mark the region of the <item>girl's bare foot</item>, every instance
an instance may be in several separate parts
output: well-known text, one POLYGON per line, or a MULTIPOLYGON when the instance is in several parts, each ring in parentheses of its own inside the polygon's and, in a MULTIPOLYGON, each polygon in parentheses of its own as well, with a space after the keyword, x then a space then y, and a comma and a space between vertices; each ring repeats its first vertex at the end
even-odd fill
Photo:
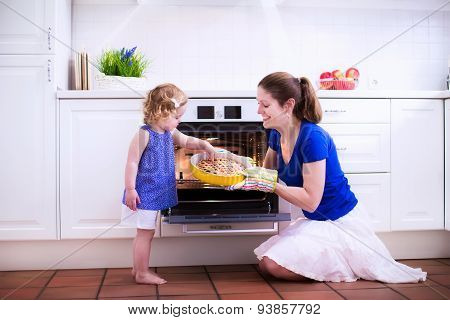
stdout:
POLYGON ((143 273, 136 273, 135 275, 135 279, 136 283, 143 284, 154 284, 159 285, 167 283, 167 281, 156 274, 150 272, 147 272, 143 273))

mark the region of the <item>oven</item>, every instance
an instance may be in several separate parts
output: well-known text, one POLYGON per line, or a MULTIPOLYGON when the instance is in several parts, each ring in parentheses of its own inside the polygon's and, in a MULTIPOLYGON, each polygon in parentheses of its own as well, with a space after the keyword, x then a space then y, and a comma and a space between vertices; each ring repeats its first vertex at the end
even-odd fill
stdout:
MULTIPOLYGON (((194 178, 190 171, 190 157, 199 151, 175 147, 176 175, 178 199, 178 205, 161 212, 161 237, 248 235, 271 235, 276 234, 290 223, 289 207, 276 194, 256 191, 227 191, 223 188, 204 183, 194 178)), ((258 166, 262 166, 267 149, 268 132, 263 128, 260 116, 257 113, 257 104, 255 99, 190 99, 182 122, 177 129, 188 135, 209 141, 215 147, 225 149, 238 155, 251 157, 258 166)))

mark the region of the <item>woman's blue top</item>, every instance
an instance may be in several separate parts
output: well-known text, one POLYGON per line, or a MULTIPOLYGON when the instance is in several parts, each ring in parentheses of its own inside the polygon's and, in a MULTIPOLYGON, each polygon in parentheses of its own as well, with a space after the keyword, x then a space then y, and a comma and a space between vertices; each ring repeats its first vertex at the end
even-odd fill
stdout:
POLYGON ((287 186, 303 187, 303 181, 302 170, 303 164, 322 160, 326 159, 326 169, 325 184, 322 199, 318 207, 314 212, 310 212, 303 210, 304 216, 312 220, 335 220, 343 216, 352 210, 356 205, 358 201, 351 190, 347 180, 344 175, 339 162, 335 145, 333 140, 327 132, 319 126, 306 120, 302 120, 299 134, 289 163, 285 164, 282 156, 280 140, 280 133, 275 130, 271 131, 269 139, 269 147, 277 153, 278 167, 278 172, 279 178, 285 182, 287 186))

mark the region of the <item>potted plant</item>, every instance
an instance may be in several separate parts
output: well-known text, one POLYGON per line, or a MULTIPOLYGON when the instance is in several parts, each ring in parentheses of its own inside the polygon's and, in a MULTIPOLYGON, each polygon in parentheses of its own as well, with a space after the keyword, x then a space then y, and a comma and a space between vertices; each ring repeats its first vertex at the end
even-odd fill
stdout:
POLYGON ((145 57, 142 53, 136 52, 136 47, 129 49, 122 48, 121 50, 114 49, 104 50, 97 63, 99 72, 95 76, 95 89, 128 89, 130 88, 140 90, 146 89, 146 80, 144 74, 150 62, 145 57))

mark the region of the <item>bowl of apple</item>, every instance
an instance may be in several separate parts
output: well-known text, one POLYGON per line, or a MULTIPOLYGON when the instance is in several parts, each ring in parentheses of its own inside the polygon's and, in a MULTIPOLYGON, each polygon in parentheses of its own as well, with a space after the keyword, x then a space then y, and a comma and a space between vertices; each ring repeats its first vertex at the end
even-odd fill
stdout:
POLYGON ((340 70, 335 70, 331 72, 323 72, 320 76, 319 82, 318 82, 320 89, 325 90, 351 90, 355 89, 358 83, 359 76, 359 72, 356 68, 352 67, 346 70, 345 74, 340 70))

